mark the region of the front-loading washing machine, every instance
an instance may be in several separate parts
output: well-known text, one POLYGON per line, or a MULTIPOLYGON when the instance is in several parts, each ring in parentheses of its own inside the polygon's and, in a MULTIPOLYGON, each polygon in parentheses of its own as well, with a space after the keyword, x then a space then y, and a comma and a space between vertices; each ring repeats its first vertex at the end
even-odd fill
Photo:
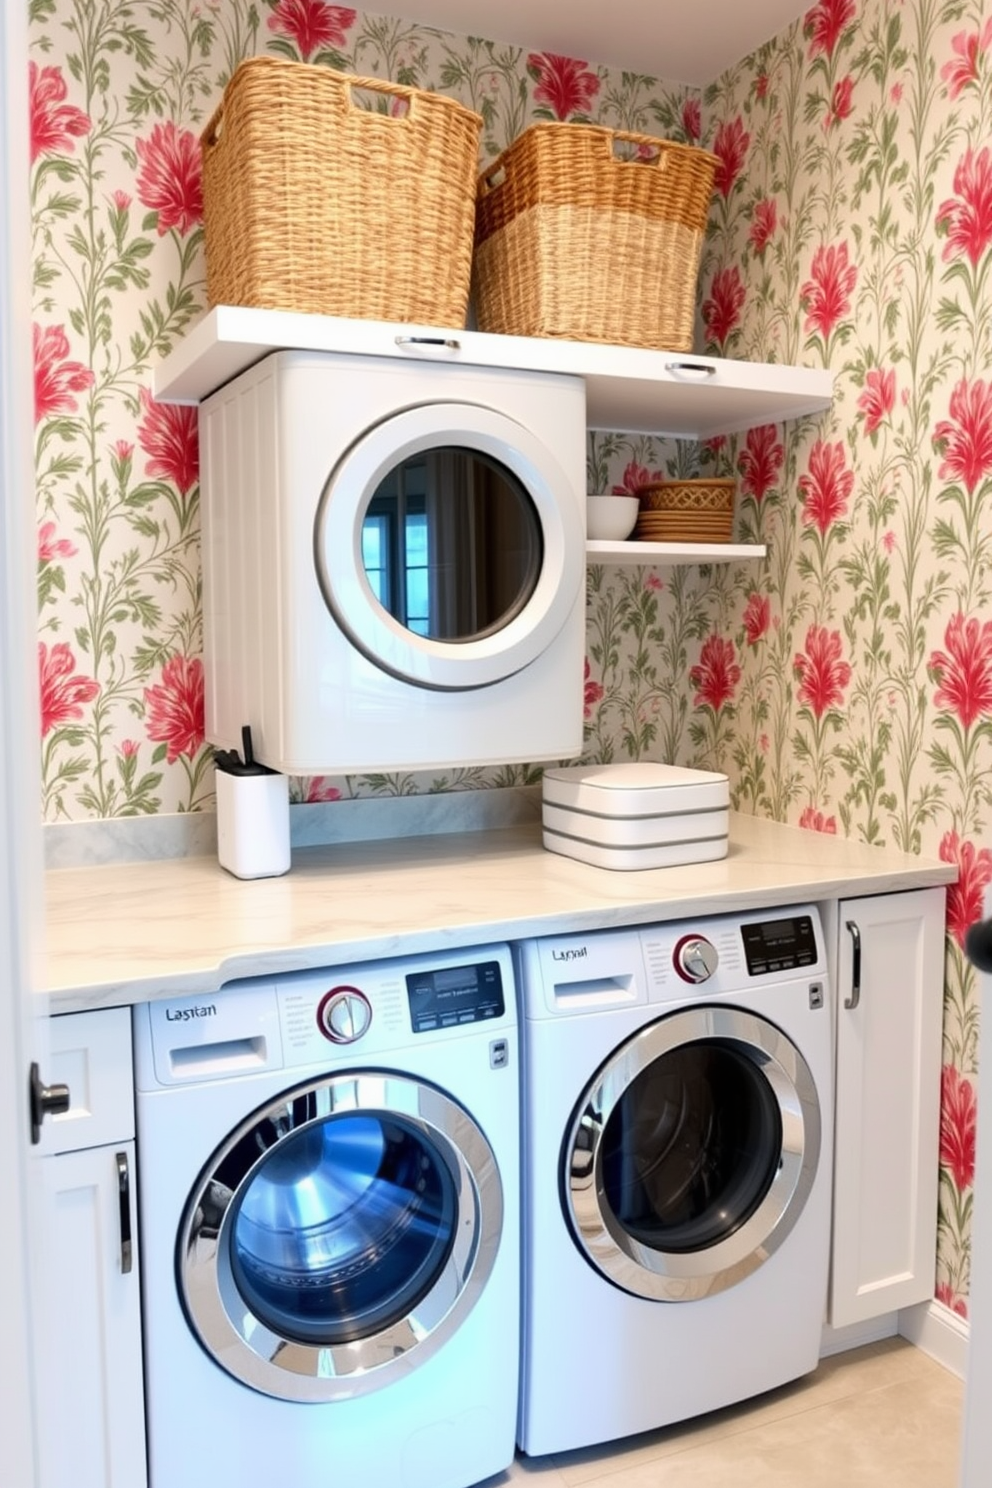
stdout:
POLYGON ((508 948, 492 946, 231 983, 213 995, 153 1002, 134 1010, 135 1063, 149 1471, 152 1488, 462 1488, 505 1469, 514 1455, 519 1356, 519 1088, 514 977, 508 948))
POLYGON ((286 351, 269 355, 202 403, 200 428, 206 738, 236 750, 248 724, 256 758, 273 769, 295 774, 438 768, 572 757, 582 746, 585 633, 585 384, 581 377, 380 356, 286 351))
POLYGON ((817 1365, 827 1292, 832 1171, 832 1034, 827 963, 817 909, 806 907, 533 940, 518 948, 523 1074, 524 1290, 519 1446, 534 1456, 582 1447, 674 1423, 764 1391, 813 1370, 817 1365))

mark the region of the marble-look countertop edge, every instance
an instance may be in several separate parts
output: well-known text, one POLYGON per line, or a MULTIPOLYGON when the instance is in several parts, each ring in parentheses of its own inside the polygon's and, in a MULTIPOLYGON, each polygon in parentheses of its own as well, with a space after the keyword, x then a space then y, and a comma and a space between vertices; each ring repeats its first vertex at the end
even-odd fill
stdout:
POLYGON ((231 878, 211 857, 53 871, 48 874, 47 966, 40 989, 51 1012, 58 1013, 216 991, 227 982, 247 976, 285 973, 452 947, 468 947, 538 935, 577 933, 729 911, 743 911, 951 884, 957 877, 955 866, 732 813, 730 852, 721 861, 630 873, 597 869, 542 849, 539 823, 478 831, 310 847, 294 852, 292 870, 282 878, 244 882, 231 878))

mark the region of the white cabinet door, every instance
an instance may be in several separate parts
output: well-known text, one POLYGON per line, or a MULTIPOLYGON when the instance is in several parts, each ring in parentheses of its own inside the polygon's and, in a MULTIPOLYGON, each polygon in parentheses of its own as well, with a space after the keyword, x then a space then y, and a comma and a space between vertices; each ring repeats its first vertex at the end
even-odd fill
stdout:
POLYGON ((70 1110, 46 1123, 43 1138, 51 1155, 44 1159, 46 1294, 39 1347, 42 1387, 39 1409, 40 1488, 145 1488, 146 1476, 142 1349, 135 1180, 134 1106, 129 1008, 116 1008, 52 1018, 50 1062, 54 1078, 70 1085, 70 1110))
POLYGON ((837 917, 837 1009, 835 1169, 830 1321, 834 1328, 852 1324, 932 1298, 935 1278, 945 913, 945 890, 934 888, 840 902, 837 917))
POLYGON ((39 1448, 42 1488, 144 1488, 146 1475, 139 1283, 137 1266, 134 1142, 68 1152, 49 1159, 48 1210, 52 1270, 49 1290, 39 1448))

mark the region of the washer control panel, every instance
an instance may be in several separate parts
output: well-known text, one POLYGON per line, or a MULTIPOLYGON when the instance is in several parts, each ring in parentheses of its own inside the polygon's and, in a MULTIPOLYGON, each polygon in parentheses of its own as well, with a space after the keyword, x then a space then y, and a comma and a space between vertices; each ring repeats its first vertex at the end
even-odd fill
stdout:
POLYGON ((797 914, 790 916, 742 924, 741 930, 748 973, 753 976, 802 968, 814 965, 819 957, 812 918, 809 914, 797 914))
POLYGON ((412 1030, 416 1033, 484 1021, 504 1016, 505 1006, 501 968, 497 960, 437 968, 425 967, 407 975, 406 983, 412 1030))

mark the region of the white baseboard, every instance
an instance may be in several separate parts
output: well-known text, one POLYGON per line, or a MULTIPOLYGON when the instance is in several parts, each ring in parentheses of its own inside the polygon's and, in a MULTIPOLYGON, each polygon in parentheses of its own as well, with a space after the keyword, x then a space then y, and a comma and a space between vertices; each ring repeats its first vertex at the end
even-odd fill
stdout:
POLYGON ((898 1332, 962 1380, 966 1376, 969 1332, 969 1322, 938 1301, 932 1301, 901 1310, 898 1315, 898 1332))

